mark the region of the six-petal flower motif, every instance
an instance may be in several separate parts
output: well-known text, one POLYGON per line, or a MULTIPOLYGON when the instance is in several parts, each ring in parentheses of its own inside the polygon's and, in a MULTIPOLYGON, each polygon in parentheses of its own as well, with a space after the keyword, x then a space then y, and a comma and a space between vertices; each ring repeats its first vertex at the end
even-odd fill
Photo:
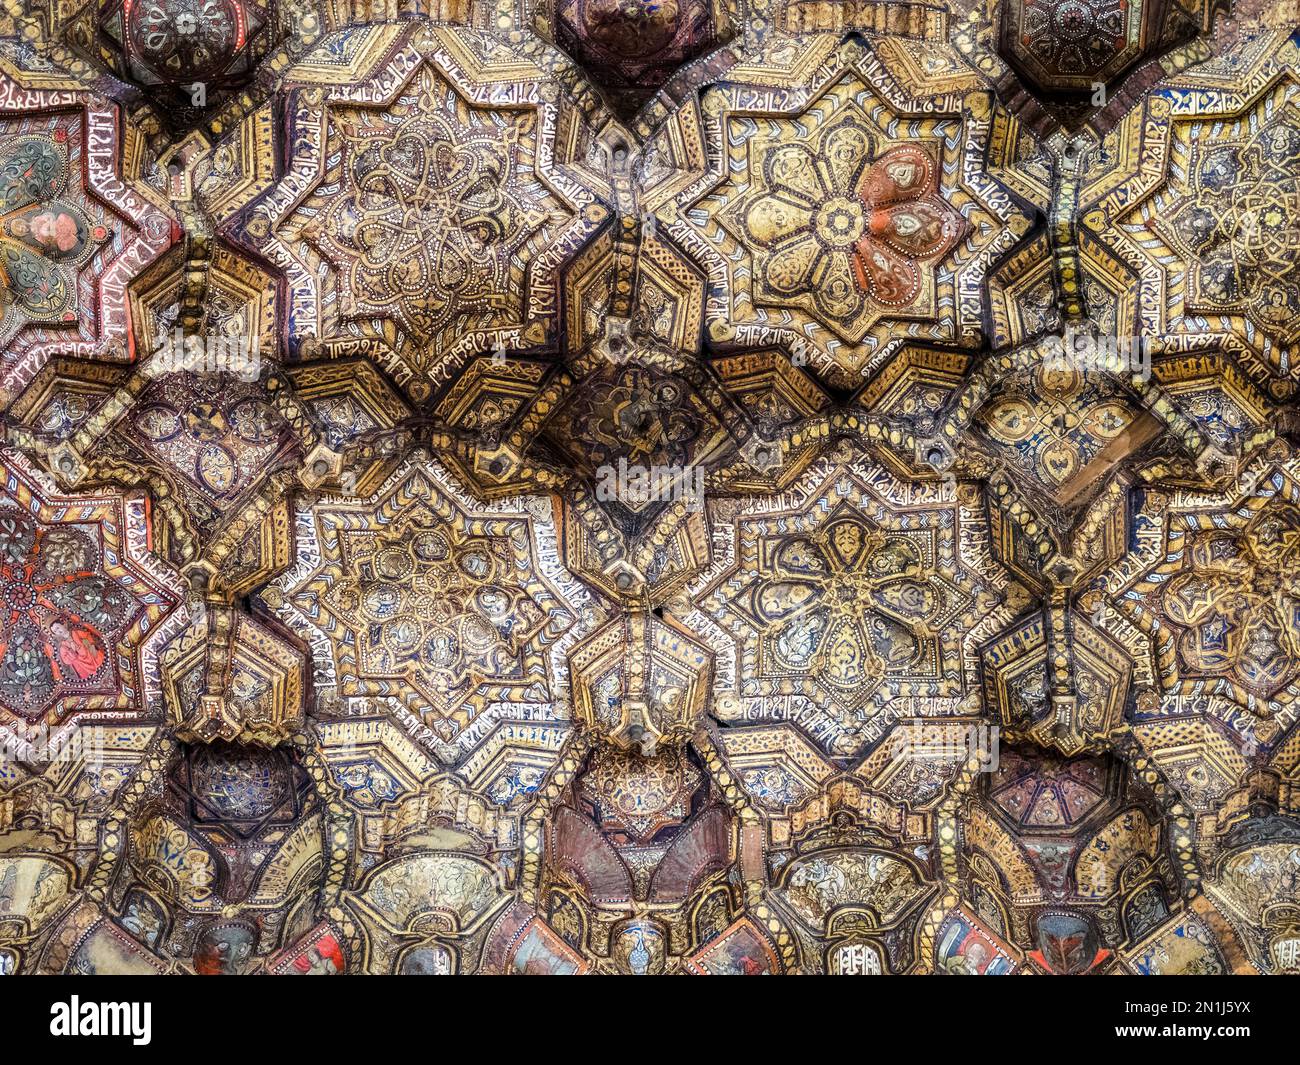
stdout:
POLYGON ((878 153, 876 141, 857 118, 849 116, 827 129, 814 145, 800 140, 765 146, 754 170, 755 187, 724 216, 756 247, 755 296, 760 301, 805 304, 850 341, 856 342, 882 313, 926 313, 933 298, 933 267, 965 234, 968 224, 938 193, 938 167, 929 150, 918 144, 891 144, 878 153))

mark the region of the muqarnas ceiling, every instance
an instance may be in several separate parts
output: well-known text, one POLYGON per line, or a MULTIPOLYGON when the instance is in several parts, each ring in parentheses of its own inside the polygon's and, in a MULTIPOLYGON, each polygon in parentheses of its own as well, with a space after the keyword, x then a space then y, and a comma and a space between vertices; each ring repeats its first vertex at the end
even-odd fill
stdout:
POLYGON ((342 974, 1166 974, 1300 972, 1300 349, 1300 38, 1284 12, 1251 0, 1002 0, 986 5, 857 0, 92 0, 24 0, 0 14, 0 964, 4 973, 342 974))

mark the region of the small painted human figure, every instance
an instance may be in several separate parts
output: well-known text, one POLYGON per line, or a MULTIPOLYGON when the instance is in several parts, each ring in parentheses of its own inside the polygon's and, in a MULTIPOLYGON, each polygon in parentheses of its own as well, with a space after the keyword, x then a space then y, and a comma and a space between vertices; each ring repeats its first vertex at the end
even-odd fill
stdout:
POLYGON ((80 625, 70 625, 63 621, 55 621, 50 625, 49 632, 60 663, 73 671, 80 680, 87 680, 98 672, 105 660, 105 652, 97 635, 90 629, 80 625))

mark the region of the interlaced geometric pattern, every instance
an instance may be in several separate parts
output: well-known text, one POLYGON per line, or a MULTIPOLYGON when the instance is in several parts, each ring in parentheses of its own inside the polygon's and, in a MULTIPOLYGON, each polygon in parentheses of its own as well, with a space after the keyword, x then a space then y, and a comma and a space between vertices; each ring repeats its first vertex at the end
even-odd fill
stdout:
POLYGON ((1300 974, 1300 45, 1293 2, 1198 0, 11 0, 0 14, 0 974, 1126 975, 1300 974))

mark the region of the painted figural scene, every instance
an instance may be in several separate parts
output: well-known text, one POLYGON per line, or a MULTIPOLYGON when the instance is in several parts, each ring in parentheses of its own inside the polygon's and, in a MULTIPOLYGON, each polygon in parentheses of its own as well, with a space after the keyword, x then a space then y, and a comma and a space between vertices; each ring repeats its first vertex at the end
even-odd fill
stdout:
POLYGON ((1285 0, 10 0, 0 13, 0 974, 1129 975, 1300 974, 1300 8, 1285 0))

